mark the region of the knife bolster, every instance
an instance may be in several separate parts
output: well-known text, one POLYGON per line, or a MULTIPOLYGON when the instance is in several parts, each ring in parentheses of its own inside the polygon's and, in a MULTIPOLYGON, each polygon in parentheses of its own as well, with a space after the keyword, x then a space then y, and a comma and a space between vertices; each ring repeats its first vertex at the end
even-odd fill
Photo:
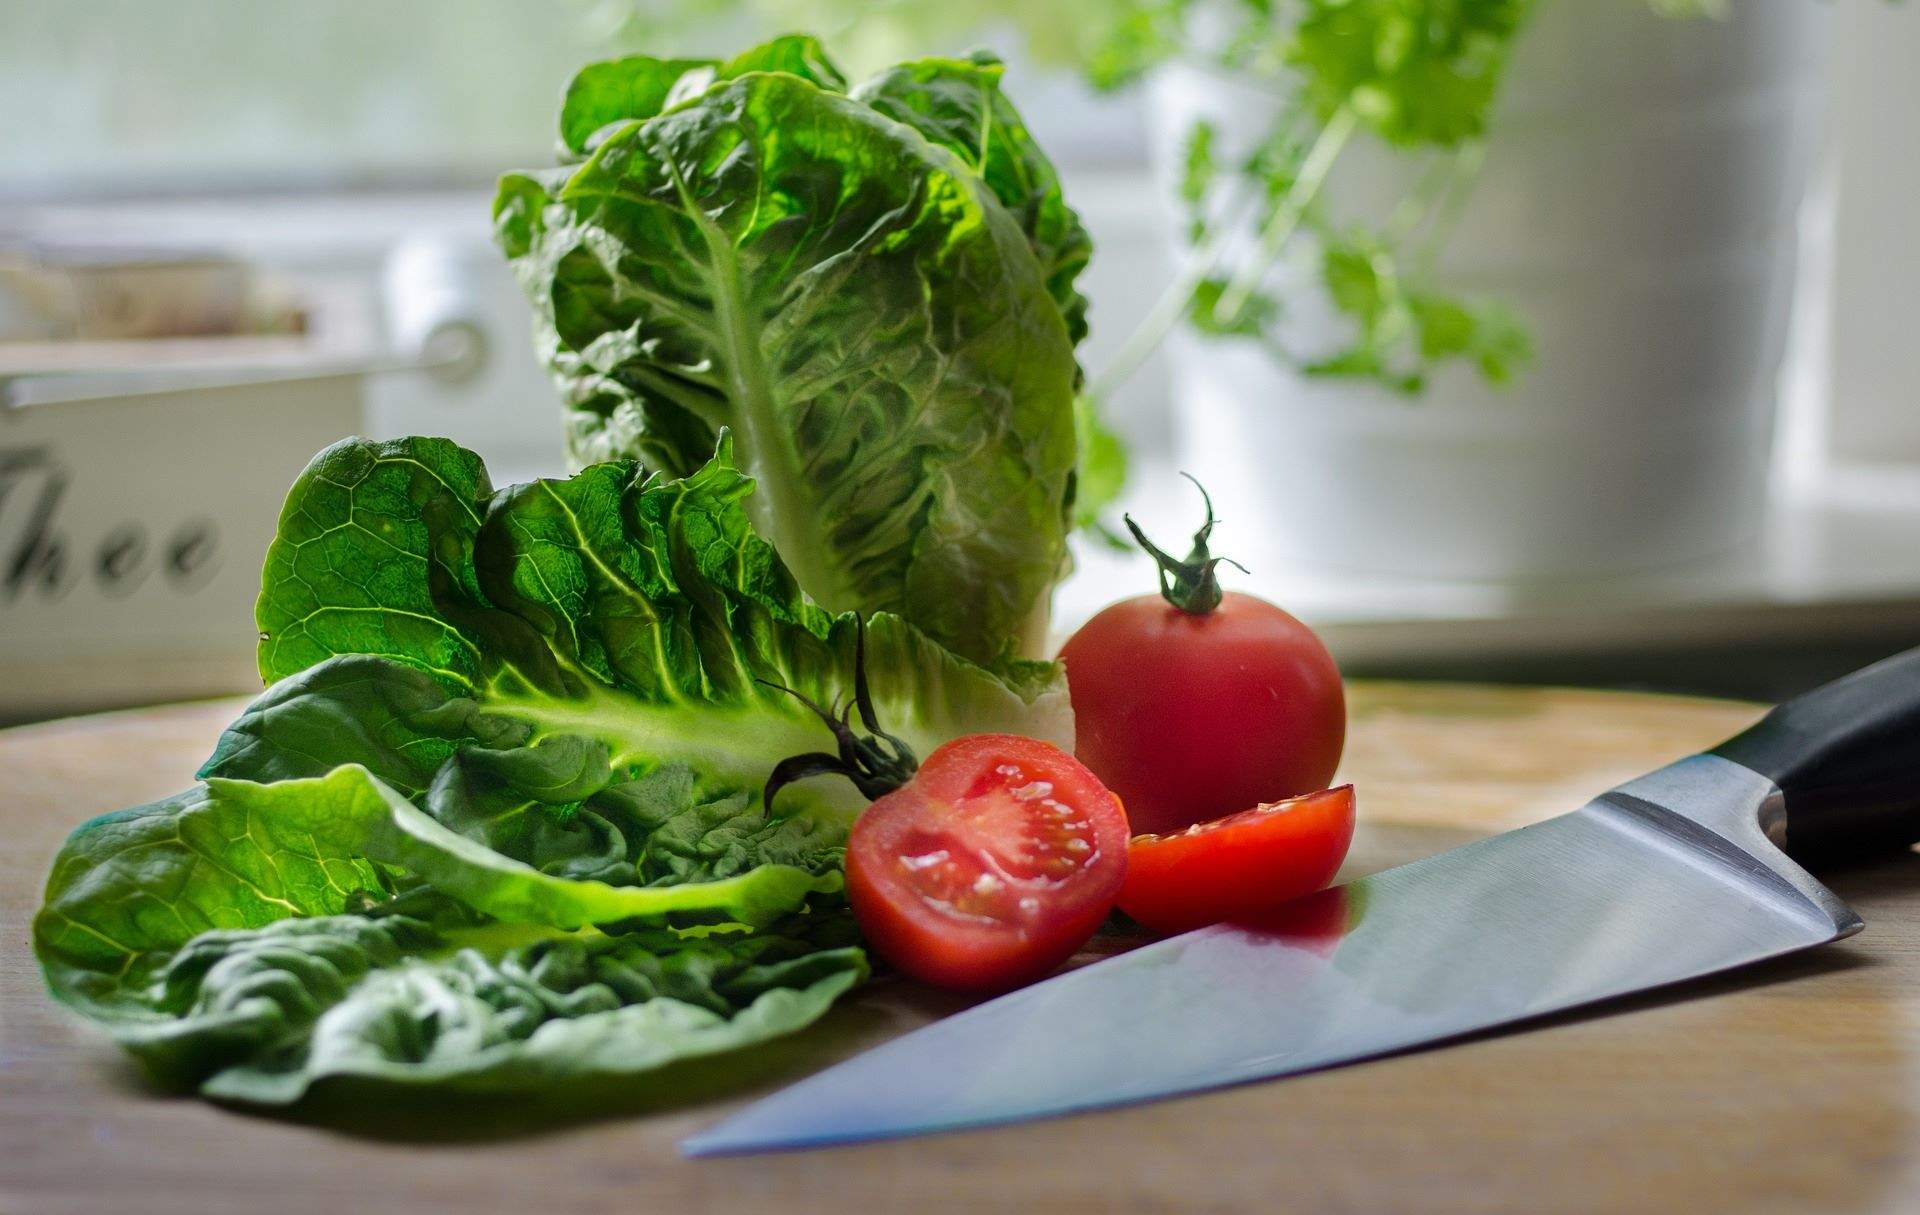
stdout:
POLYGON ((1920 840, 1920 648, 1883 661, 1778 706, 1753 727, 1708 752, 1741 765, 1771 780, 1783 795, 1768 834, 1798 859, 1852 855, 1909 847, 1920 840))

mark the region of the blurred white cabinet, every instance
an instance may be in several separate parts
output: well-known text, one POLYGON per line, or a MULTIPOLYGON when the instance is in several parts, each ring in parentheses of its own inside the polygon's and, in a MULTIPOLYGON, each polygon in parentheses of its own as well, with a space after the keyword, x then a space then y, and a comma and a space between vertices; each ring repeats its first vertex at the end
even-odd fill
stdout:
POLYGON ((259 686, 253 662, 256 634, 252 613, 263 560, 288 486, 318 449, 362 428, 362 379, 359 375, 322 373, 211 387, 150 391, 0 407, 0 717, 17 718, 104 706, 243 691, 259 686))

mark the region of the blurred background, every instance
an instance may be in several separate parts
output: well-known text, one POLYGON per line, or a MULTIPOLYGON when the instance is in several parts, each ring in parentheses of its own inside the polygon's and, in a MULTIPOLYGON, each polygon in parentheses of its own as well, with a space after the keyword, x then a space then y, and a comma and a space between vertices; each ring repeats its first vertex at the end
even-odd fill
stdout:
MULTIPOLYGON (((531 349, 527 308, 491 241, 488 207, 500 171, 552 163, 560 89, 583 62, 630 52, 726 54, 773 31, 816 31, 854 77, 902 57, 988 45, 1009 60, 1009 87, 1093 236, 1091 337, 1081 356, 1132 469, 1120 505, 1169 542, 1198 522, 1185 469, 1206 481, 1224 518, 1215 539, 1252 570, 1243 580, 1320 628, 1350 674, 1564 682, 1775 698, 1920 640, 1920 349, 1909 318, 1920 253, 1910 203, 1920 182, 1920 12, 1875 0, 1398 0, 1361 55, 1301 17, 1342 7, 1227 0, 894 0, 409 0, 9 0, 0 19, 0 324, 0 721, 253 689, 251 603, 280 495, 311 454, 342 434, 445 433, 481 452, 499 483, 563 471, 559 408, 531 349)), ((1149 564, 1088 536, 1054 612, 1062 630, 1153 578, 1149 564)))

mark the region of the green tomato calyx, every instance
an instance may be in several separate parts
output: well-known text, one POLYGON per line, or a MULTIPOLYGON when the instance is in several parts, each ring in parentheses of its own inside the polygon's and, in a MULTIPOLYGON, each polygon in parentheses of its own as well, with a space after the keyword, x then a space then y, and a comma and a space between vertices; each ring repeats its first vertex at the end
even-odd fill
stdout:
POLYGON ((1211 555, 1209 544, 1211 532, 1216 522, 1210 498, 1202 484, 1190 474, 1181 472, 1201 493, 1206 512, 1205 522, 1194 534, 1191 549, 1184 559, 1177 559, 1154 544, 1130 515, 1122 516, 1135 541, 1157 562, 1161 594, 1174 608, 1191 615, 1205 615, 1216 609, 1222 601, 1223 592, 1216 575, 1216 567, 1224 561, 1245 573, 1247 568, 1230 558, 1211 555))

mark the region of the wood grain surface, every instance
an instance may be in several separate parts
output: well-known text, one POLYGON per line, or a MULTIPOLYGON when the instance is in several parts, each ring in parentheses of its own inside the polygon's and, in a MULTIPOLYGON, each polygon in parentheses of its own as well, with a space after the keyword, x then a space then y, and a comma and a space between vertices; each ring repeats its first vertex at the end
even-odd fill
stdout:
MULTIPOLYGON (((1188 1099, 1020 1127, 821 1152, 693 1163, 677 1159, 674 1142, 743 1100, 960 1006, 958 1001, 897 984, 873 986, 797 1039, 754 1055, 750 1076, 678 1075, 671 1104, 632 1093, 597 1093, 563 1103, 304 1109, 297 1120, 261 1118, 150 1091, 103 1036, 65 1015, 44 997, 26 940, 47 864, 67 830, 88 816, 168 794, 184 784, 235 706, 221 703, 114 714, 1 732, 0 875, 0 1210, 10 1215, 121 1212, 609 1211, 630 1215, 748 1211, 882 1215, 887 1212, 1302 1211, 1909 1211, 1920 1209, 1920 1020, 1920 862, 1910 855, 1826 877, 1869 921, 1854 940, 1727 977, 1443 1049, 1188 1099)), ((1756 717, 1753 706, 1593 692, 1364 683, 1353 688, 1353 735, 1344 775, 1359 787, 1363 822, 1348 872, 1376 869, 1570 808, 1601 788, 1715 742, 1756 717)))

